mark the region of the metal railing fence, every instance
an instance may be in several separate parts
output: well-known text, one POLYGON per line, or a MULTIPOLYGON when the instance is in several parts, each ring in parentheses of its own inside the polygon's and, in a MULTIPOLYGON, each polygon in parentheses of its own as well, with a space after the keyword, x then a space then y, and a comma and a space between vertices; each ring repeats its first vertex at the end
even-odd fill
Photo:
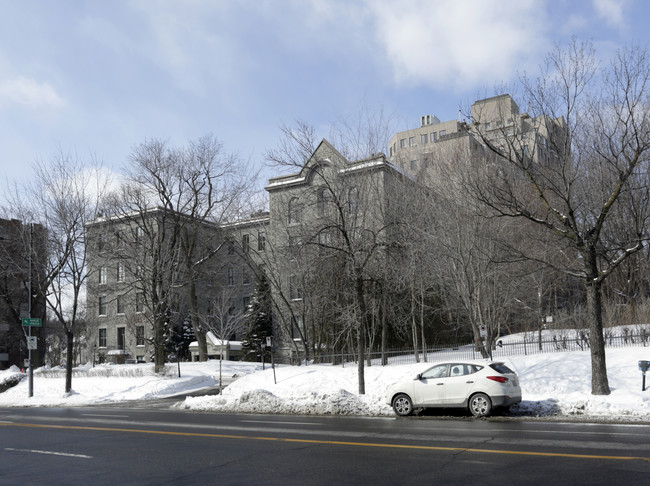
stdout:
MULTIPOLYGON (((589 337, 586 331, 574 331, 569 333, 553 335, 552 337, 539 341, 534 333, 519 335, 514 339, 506 337, 497 340, 491 354, 493 359, 504 358, 514 356, 556 352, 579 351, 589 351, 589 337)), ((366 365, 375 366, 395 365, 445 361, 452 359, 467 360, 482 359, 480 347, 472 343, 467 343, 457 346, 427 346, 424 351, 420 350, 416 353, 413 348, 403 348, 380 351, 370 351, 366 353, 366 365)), ((650 333, 643 329, 638 332, 617 334, 604 332, 605 346, 613 348, 639 346, 650 346, 650 333)), ((318 353, 309 360, 309 364, 327 364, 349 366, 356 365, 358 357, 355 353, 318 353)), ((297 364, 301 361, 297 358, 289 359, 276 359, 276 363, 297 364)))

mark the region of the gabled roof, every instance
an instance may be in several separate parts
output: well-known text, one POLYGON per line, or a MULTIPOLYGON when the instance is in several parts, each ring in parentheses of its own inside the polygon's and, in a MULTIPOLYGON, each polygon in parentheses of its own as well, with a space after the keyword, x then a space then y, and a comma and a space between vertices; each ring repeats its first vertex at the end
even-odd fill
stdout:
POLYGON ((325 139, 323 139, 306 162, 298 173, 271 178, 265 189, 269 191, 303 184, 307 182, 314 168, 328 163, 343 166, 339 171, 341 173, 347 173, 381 166, 395 168, 387 162, 385 155, 381 153, 369 158, 351 162, 346 159, 334 146, 325 139))

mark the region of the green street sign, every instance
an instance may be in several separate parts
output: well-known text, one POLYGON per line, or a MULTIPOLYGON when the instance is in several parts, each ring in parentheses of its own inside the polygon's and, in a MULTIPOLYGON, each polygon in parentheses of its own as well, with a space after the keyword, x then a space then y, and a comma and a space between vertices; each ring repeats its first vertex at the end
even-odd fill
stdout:
POLYGON ((23 326, 32 327, 41 327, 42 325, 41 318, 23 318, 22 320, 22 324, 23 326))

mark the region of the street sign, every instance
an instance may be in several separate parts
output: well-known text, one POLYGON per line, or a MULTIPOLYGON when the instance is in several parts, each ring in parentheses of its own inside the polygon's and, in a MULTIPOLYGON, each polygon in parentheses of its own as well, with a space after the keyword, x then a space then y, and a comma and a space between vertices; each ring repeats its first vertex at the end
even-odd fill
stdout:
POLYGON ((272 341, 270 336, 267 336, 266 339, 266 345, 267 347, 271 347, 272 345, 272 341))
POLYGON ((37 341, 37 337, 35 336, 28 336, 27 339, 28 350, 34 350, 38 349, 37 341))
POLYGON ((487 326, 485 325, 480 325, 479 330, 480 328, 480 336, 483 337, 487 337, 487 326))
POLYGON ((23 318, 22 321, 22 325, 28 327, 41 327, 42 323, 41 318, 23 318))

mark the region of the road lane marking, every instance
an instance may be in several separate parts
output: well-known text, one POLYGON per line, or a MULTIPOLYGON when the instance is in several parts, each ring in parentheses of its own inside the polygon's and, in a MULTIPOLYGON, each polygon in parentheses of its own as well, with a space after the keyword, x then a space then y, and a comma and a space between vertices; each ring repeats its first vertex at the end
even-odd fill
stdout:
POLYGON ((122 415, 104 414, 95 414, 83 413, 80 415, 84 416, 95 417, 103 417, 122 418, 126 418, 130 416, 126 415, 122 415))
POLYGON ((312 422, 292 422, 286 421, 284 422, 280 421, 260 420, 242 420, 239 422, 246 423, 262 423, 271 424, 294 425, 322 425, 322 423, 312 422))
POLYGON ((5 448, 6 451, 24 452, 40 454, 60 456, 71 457, 79 458, 92 459, 92 456, 85 455, 81 454, 65 453, 53 451, 48 451, 28 449, 5 448))
POLYGON ((466 452, 540 457, 551 457, 581 459, 616 460, 636 460, 650 462, 650 457, 634 456, 619 456, 548 452, 469 448, 396 444, 390 444, 366 442, 339 441, 308 439, 300 439, 272 437, 200 433, 118 428, 103 427, 18 423, 0 423, 0 427, 18 427, 75 430, 90 431, 99 431, 178 436, 248 440, 269 441, 308 444, 387 448, 411 450, 458 452, 466 452))

